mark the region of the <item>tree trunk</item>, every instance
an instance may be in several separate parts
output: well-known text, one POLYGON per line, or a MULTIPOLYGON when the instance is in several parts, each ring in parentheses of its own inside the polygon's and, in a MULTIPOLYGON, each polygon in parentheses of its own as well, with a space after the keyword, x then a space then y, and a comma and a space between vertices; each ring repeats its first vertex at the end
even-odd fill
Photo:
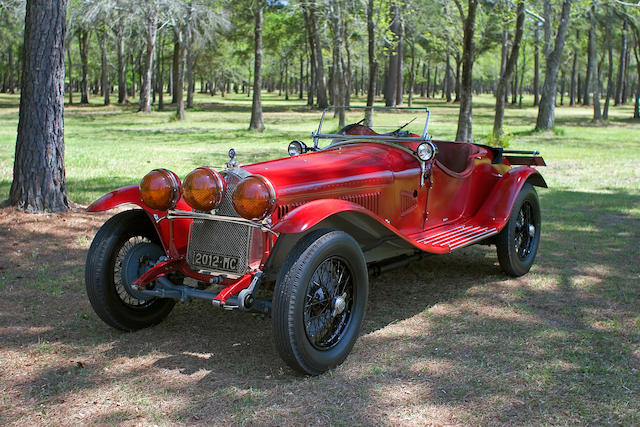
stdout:
POLYGON ((158 45, 156 57, 157 76, 158 96, 158 108, 161 112, 164 108, 164 80, 163 57, 163 47, 164 45, 162 37, 158 45))
MULTIPOLYGON (((342 56, 341 52, 343 39, 342 34, 341 9, 339 4, 334 0, 331 4, 330 8, 331 12, 331 19, 333 38, 333 55, 334 59, 333 70, 333 81, 335 85, 335 95, 334 105, 339 106, 344 106, 345 88, 345 79, 342 64, 342 56)), ((346 125, 345 120, 345 108, 338 108, 336 112, 339 119, 339 128, 342 128, 346 125)))
POLYGON ((64 129, 63 120, 64 98, 64 53, 66 26, 66 0, 28 0, 26 6, 24 37, 24 51, 22 72, 19 117, 14 161, 13 178, 9 196, 10 204, 28 212, 59 212, 69 210, 69 201, 67 195, 64 160, 64 129))
MULTIPOLYGON (((554 48, 547 57, 545 73, 545 80, 543 86, 536 124, 536 130, 547 130, 553 128, 555 117, 555 101, 556 95, 557 75, 563 49, 565 44, 566 34, 569 22, 569 15, 571 4, 571 0, 563 0, 561 16, 555 41, 554 48)), ((551 15, 547 15, 547 21, 551 15)), ((545 0, 546 3, 550 0, 545 0)))
POLYGON ((157 28, 158 12, 151 0, 145 0, 144 5, 145 41, 145 50, 142 67, 140 71, 142 78, 142 83, 140 91, 140 101, 139 110, 144 113, 151 113, 151 93, 152 65, 157 33, 157 28))
MULTIPOLYGON (((612 42, 611 37, 607 37, 608 62, 607 79, 606 100, 603 109, 603 119, 608 121, 608 115, 611 98, 613 95, 613 91, 614 89, 612 79, 613 81, 613 46, 612 42)), ((609 11, 607 23, 607 34, 611 35, 612 31, 611 24, 613 17, 610 9, 609 11)))
POLYGON ((443 85, 443 89, 446 93, 446 102, 448 103, 452 101, 451 90, 451 73, 450 60, 450 56, 449 52, 447 52, 446 57, 446 62, 445 75, 443 85))
POLYGON ((285 96, 285 100, 289 100, 289 79, 288 72, 289 74, 288 67, 288 59, 285 59, 284 70, 283 80, 285 96))
POLYGON ((582 103, 581 102, 582 86, 582 77, 580 73, 578 73, 577 79, 578 77, 577 86, 577 97, 576 99, 578 104, 582 103))
POLYGON ((104 98, 104 105, 110 105, 110 85, 108 71, 107 46, 106 47, 107 38, 105 30, 95 34, 99 37, 99 41, 101 50, 101 76, 102 94, 104 98))
POLYGON ((615 101, 614 106, 623 105, 624 79, 626 72, 626 67, 628 55, 628 43, 627 38, 628 24, 626 20, 623 23, 623 27, 621 41, 621 47, 619 63, 619 68, 618 72, 616 90, 615 97, 615 101))
POLYGON ((403 62, 404 28, 404 22, 398 6, 399 24, 399 37, 397 47, 397 69, 398 71, 396 77, 396 98, 395 105, 400 107, 403 103, 403 92, 404 88, 403 79, 403 62))
POLYGON ((262 78, 262 35, 263 15, 264 5, 263 0, 259 0, 254 13, 255 26, 254 31, 254 46, 255 50, 254 69, 254 78, 252 108, 249 129, 251 130, 262 131, 265 129, 263 120, 263 116, 261 100, 262 78))
POLYGON ((533 82, 534 102, 534 106, 539 106, 539 43, 540 39, 539 30, 539 23, 534 21, 535 29, 535 33, 534 56, 534 78, 533 82))
POLYGON ((316 78, 315 69, 317 64, 315 56, 315 40, 312 33, 308 9, 303 2, 302 6, 303 16, 307 35, 309 58, 308 66, 309 68, 308 76, 307 99, 307 105, 311 107, 314 105, 314 93, 316 89, 316 78))
POLYGON ((423 99, 425 96, 429 99, 430 87, 429 89, 431 74, 431 67, 430 63, 427 67, 427 63, 423 63, 422 66, 422 77, 423 81, 421 83, 421 93, 420 95, 423 99))
POLYGON ((177 103, 178 97, 178 91, 183 92, 183 87, 178 90, 178 86, 177 82, 179 77, 181 58, 181 45, 177 35, 174 41, 174 47, 172 61, 172 104, 177 103))
POLYGON ((511 104, 514 105, 517 103, 517 97, 518 75, 518 63, 516 58, 516 61, 513 72, 512 87, 511 100, 511 104))
POLYGON ((82 30, 78 32, 79 47, 81 59, 81 69, 82 73, 81 78, 81 104, 89 104, 89 94, 88 71, 88 61, 89 39, 89 30, 82 30))
POLYGON ((176 68, 178 72, 176 77, 174 90, 176 98, 175 102, 176 104, 176 117, 179 121, 183 121, 185 117, 184 89, 185 69, 185 55, 186 51, 185 34, 184 29, 181 28, 177 30, 178 60, 177 66, 176 68))
POLYGON ((518 102, 519 108, 522 108, 523 96, 523 84, 526 68, 526 44, 524 44, 520 47, 522 47, 522 65, 520 74, 519 85, 519 98, 518 102))
POLYGON ((464 34, 463 39, 462 72, 460 96, 460 104, 456 141, 473 142, 472 125, 472 73, 475 50, 474 37, 476 26, 476 13, 478 4, 478 0, 468 0, 468 11, 463 26, 464 34))
MULTIPOLYGON (((636 70, 638 75, 638 81, 636 85, 635 101, 634 108, 633 119, 640 119, 640 66, 636 66, 636 70)), ((640 57, 638 47, 640 44, 640 39, 636 38, 636 42, 633 50, 636 61, 636 64, 640 64, 640 57)), ((640 36, 640 34, 636 35, 640 36)))
POLYGON ((317 103, 319 108, 326 108, 328 105, 326 81, 324 70, 324 63, 322 53, 322 47, 320 41, 317 25, 316 8, 316 4, 315 0, 310 0, 306 7, 308 11, 310 31, 313 42, 313 46, 316 63, 315 69, 316 91, 317 103))
POLYGON ((416 41, 412 40, 411 47, 411 56, 410 75, 409 88, 408 103, 408 107, 413 107, 413 97, 415 77, 415 42, 416 41))
MULTIPOLYGON (((367 5, 367 23, 368 45, 368 65, 369 70, 366 106, 371 107, 374 105, 376 89, 376 83, 378 63, 375 54, 375 25, 373 19, 373 12, 374 0, 368 0, 367 5)), ((373 127, 373 109, 365 109, 365 122, 368 127, 373 127)))
POLYGON ((460 71, 462 63, 462 59, 459 55, 459 51, 458 53, 454 58, 456 63, 455 84, 455 98, 452 102, 456 103, 460 101, 461 80, 461 73, 460 71))
POLYGON ((194 31, 190 24, 186 36, 187 47, 186 48, 186 68, 187 76, 186 74, 187 82, 187 108, 193 108, 194 100, 195 85, 194 74, 194 66, 195 56, 193 51, 194 31))
POLYGON ((594 36, 593 32, 590 28, 588 39, 587 52, 587 67, 583 90, 582 103, 585 107, 590 105, 590 100, 591 82, 593 78, 593 74, 592 71, 595 67, 595 63, 597 60, 596 53, 592 51, 592 43, 594 36))
POLYGON ((117 54, 118 78, 118 104, 124 104, 128 102, 127 93, 127 87, 126 64, 124 48, 124 38, 122 34, 122 30, 120 29, 116 32, 117 54))
POLYGON ((69 104, 72 105, 73 103, 73 94, 72 63, 70 49, 68 45, 67 44, 66 48, 69 67, 68 75, 69 79, 68 87, 69 99, 69 104))
POLYGON ((589 67, 591 71, 593 94, 593 121, 598 122, 602 121, 602 115, 600 105, 600 90, 599 71, 597 63, 596 16, 595 17, 596 6, 592 1, 591 8, 589 15, 590 23, 589 52, 589 56, 590 62, 589 67))
POLYGON ((560 106, 563 106, 564 104, 565 83, 565 73, 564 68, 561 68, 560 71, 561 75, 560 82, 560 106))
POLYGON ((391 7, 390 15, 392 18, 389 28, 391 32, 392 38, 391 44, 389 45, 388 70, 384 87, 385 97, 385 105, 392 107, 397 105, 398 75, 401 71, 401 65, 399 52, 401 36, 401 30, 399 6, 397 3, 393 3, 391 7))
POLYGON ((298 99, 302 100, 303 99, 304 79, 304 58, 303 54, 300 54, 299 60, 300 58, 299 79, 299 94, 298 99))
POLYGON ((344 63, 344 56, 342 59, 342 67, 344 71, 345 79, 344 106, 350 106, 352 89, 354 85, 353 84, 352 73, 351 50, 347 35, 346 22, 343 18, 342 26, 343 30, 343 38, 345 47, 345 51, 347 59, 346 66, 344 63))
POLYGON ((571 78, 570 93, 570 106, 576 106, 577 80, 577 48, 574 53, 572 64, 571 78))
POLYGON ((136 71, 134 54, 132 52, 130 57, 131 65, 131 77, 132 75, 131 85, 130 96, 132 99, 136 97, 136 76, 135 71, 136 71))
POLYGON ((498 143, 503 135, 502 127, 504 119, 505 97, 506 89, 515 67, 523 34, 525 9, 524 1, 520 0, 517 5, 517 14, 515 34, 511 50, 505 65, 504 71, 499 80, 496 92, 496 103, 493 130, 493 138, 498 143))

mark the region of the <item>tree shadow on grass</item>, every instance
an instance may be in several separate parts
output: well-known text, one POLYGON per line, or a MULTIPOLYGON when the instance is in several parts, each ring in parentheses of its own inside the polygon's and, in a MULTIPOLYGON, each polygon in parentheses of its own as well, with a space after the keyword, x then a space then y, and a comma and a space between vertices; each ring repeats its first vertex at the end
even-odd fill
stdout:
MULTIPOLYGON (((102 348, 92 364, 81 370, 62 363, 42 369, 35 377, 19 386, 37 401, 49 406, 82 390, 100 389, 116 383, 136 394, 151 388, 179 401, 166 421, 241 423, 258 419, 270 424, 289 422, 397 423, 403 420, 461 423, 535 423, 541 419, 559 423, 638 422, 638 402, 632 399, 640 390, 637 373, 640 368, 634 349, 640 342, 638 334, 614 325, 638 315, 640 291, 630 280, 638 275, 640 230, 637 215, 628 213, 640 203, 640 196, 626 192, 594 193, 549 190, 542 192, 543 238, 534 271, 519 279, 509 279, 500 272, 493 247, 468 247, 448 256, 432 256, 371 280, 369 307, 362 335, 345 364, 327 374, 312 378, 298 377, 282 363, 274 349, 270 322, 247 314, 221 312, 202 301, 179 305, 163 324, 127 335, 113 331, 99 321, 89 308, 80 282, 70 282, 65 297, 48 298, 47 306, 39 305, 37 311, 51 315, 28 317, 29 327, 47 329, 36 335, 45 342, 59 342, 87 358, 91 348, 102 348), (124 360, 124 369, 113 369, 113 360, 124 360), (627 282, 626 295, 619 296, 620 282, 627 282)), ((15 290, 20 306, 36 305, 42 298, 38 294, 15 290)), ((98 423, 123 415, 125 409, 115 407, 89 420, 98 423)), ((82 265, 84 251, 69 249, 69 269, 82 265)), ((12 347, 24 342, 17 338, 3 342, 12 347)), ((0 326, 9 319, 2 316, 0 326)))

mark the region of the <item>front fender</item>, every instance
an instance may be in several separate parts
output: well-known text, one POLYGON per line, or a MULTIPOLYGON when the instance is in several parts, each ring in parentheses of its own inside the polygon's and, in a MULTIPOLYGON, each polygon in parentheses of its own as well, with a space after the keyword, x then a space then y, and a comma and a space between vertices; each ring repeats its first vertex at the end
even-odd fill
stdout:
POLYGON ((150 209, 143 205, 138 185, 129 185, 131 186, 122 187, 104 195, 90 205, 87 209, 88 212, 99 212, 112 209, 120 205, 129 203, 137 205, 141 207, 146 211, 150 211, 150 209))
MULTIPOLYGON (((165 250, 168 254, 179 255, 185 255, 188 242, 189 230, 191 220, 185 219, 173 220, 173 231, 172 233, 169 220, 157 221, 166 216, 167 212, 152 209, 145 205, 142 201, 138 185, 130 185, 115 190, 103 196, 91 204, 87 209, 88 212, 100 212, 109 210, 125 204, 133 204, 138 206, 146 212, 158 235, 165 250), (173 233, 173 243, 171 238, 173 233)), ((191 207, 181 198, 175 207, 180 210, 191 211, 191 207)))
POLYGON ((505 226, 510 216, 518 195, 526 183, 542 187, 547 188, 547 185, 540 173, 535 169, 528 167, 519 167, 510 170, 497 182, 488 198, 485 201, 474 218, 476 223, 489 227, 494 227, 500 230, 505 226))

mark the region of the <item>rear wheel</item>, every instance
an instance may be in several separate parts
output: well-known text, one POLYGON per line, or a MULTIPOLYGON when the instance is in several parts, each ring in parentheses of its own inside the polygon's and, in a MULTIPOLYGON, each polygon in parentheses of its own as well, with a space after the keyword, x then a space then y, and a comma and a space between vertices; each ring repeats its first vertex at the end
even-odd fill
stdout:
POLYGON ((357 242, 343 231, 320 230, 311 233, 301 240, 290 254, 280 272, 274 292, 272 319, 276 347, 283 360, 296 371, 316 376, 342 363, 350 352, 357 338, 364 315, 368 296, 368 277, 364 256, 357 242))
POLYGON ((144 212, 140 210, 132 210, 120 213, 109 219, 99 230, 92 243, 87 256, 85 272, 85 281, 87 293, 93 309, 104 322, 115 328, 128 331, 136 330, 157 324, 167 316, 175 304, 175 300, 146 297, 132 288, 132 283, 154 264, 165 253, 157 241, 156 233, 144 212))
POLYGON ((541 217, 538 197, 534 187, 526 183, 519 194, 507 224, 501 232, 497 235, 496 242, 497 253, 500 265, 503 271, 510 276, 517 277, 524 275, 529 271, 535 259, 540 238, 541 226, 541 217))

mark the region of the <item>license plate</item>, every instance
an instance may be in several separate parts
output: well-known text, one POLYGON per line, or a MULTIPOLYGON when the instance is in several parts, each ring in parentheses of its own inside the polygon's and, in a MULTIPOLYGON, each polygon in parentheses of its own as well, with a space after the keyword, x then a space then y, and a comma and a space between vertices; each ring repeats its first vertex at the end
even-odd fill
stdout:
POLYGON ((194 264, 205 269, 215 270, 219 271, 236 272, 238 268, 239 257, 214 254, 196 250, 194 250, 192 259, 194 264))

